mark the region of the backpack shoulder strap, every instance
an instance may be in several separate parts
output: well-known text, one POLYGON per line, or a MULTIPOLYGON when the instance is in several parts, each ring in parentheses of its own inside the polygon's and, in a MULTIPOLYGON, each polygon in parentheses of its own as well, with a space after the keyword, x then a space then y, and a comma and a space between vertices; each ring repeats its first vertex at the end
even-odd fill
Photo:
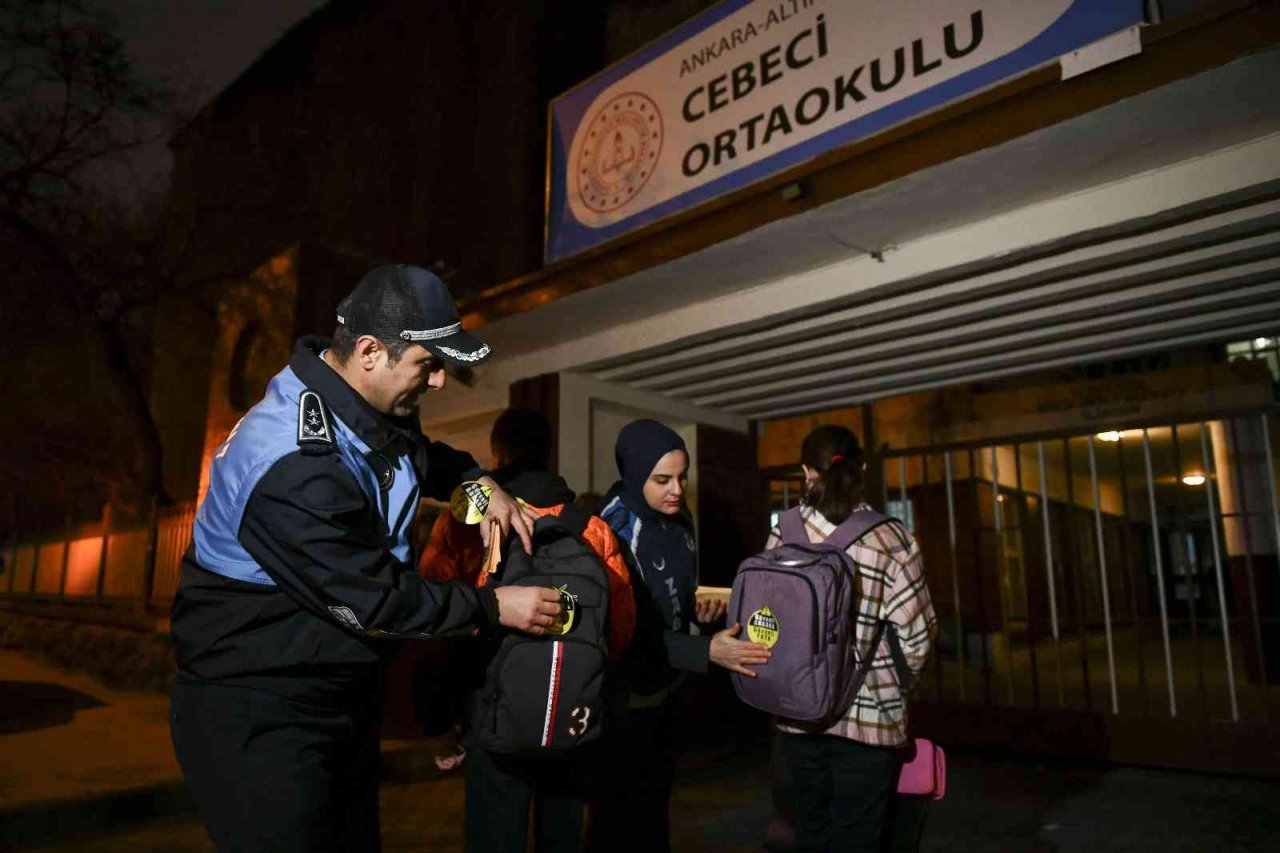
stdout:
POLYGON ((563 526, 579 538, 583 537, 592 516, 587 510, 571 502, 565 504, 558 518, 563 526))
POLYGON ((896 519, 869 508, 865 508, 854 512, 827 537, 824 543, 845 551, 849 546, 863 538, 875 528, 896 519))
POLYGON ((591 516, 586 510, 572 503, 567 503, 558 516, 549 514, 540 517, 535 524, 535 534, 552 530, 566 531, 579 539, 583 537, 591 516))
MULTIPOLYGON (((866 653, 859 662, 854 674, 846 685, 845 692, 841 704, 840 714, 853 704, 867 677, 872 666, 887 624, 882 619, 876 627, 866 653)), ((855 657, 857 654, 857 650, 855 645, 855 657)))
POLYGON ((800 505, 780 513, 778 522, 780 539, 783 544, 806 544, 809 540, 800 505))
POLYGON ((914 688, 915 682, 904 655, 895 625, 885 620, 879 620, 866 653, 859 662, 854 674, 846 686, 846 691, 840 708, 848 708, 853 704, 867 677, 873 664, 881 642, 887 635, 890 654, 899 688, 904 697, 914 688))

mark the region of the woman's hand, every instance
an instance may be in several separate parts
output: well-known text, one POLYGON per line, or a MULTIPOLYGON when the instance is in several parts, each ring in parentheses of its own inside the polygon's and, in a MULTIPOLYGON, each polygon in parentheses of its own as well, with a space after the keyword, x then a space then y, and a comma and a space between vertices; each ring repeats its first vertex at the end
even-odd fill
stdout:
POLYGON ((759 665, 767 663, 771 655, 769 648, 764 645, 736 639, 741 631, 741 624, 736 624, 713 635, 710 644, 710 660, 725 669, 750 677, 755 677, 755 672, 747 669, 745 665, 759 665))
POLYGON ((695 602, 695 619, 697 623, 704 625, 712 624, 724 616, 727 610, 727 603, 721 598, 704 598, 695 602))

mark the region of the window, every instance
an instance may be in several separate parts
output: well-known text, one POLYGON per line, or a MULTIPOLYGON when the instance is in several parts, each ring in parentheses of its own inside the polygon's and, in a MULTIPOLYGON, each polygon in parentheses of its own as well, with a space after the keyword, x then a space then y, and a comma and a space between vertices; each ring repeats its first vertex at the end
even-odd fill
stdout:
POLYGON ((1251 339, 1227 344, 1228 361, 1243 358, 1263 361, 1268 366, 1274 381, 1280 382, 1280 337, 1274 336, 1262 336, 1251 339))
POLYGON ((886 508, 886 514, 902 521, 908 531, 914 532, 915 528, 913 503, 909 498, 905 501, 897 500, 888 500, 886 508))

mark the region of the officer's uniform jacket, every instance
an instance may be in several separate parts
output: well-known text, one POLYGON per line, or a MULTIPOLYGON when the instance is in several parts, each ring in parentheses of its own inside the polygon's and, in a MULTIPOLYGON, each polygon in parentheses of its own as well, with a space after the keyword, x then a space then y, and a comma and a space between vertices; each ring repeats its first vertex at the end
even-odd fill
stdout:
POLYGON ((492 590, 424 580, 416 575, 409 534, 421 494, 445 501, 458 483, 481 473, 470 455, 424 439, 414 419, 394 419, 376 411, 318 356, 328 342, 313 338, 300 340, 290 364, 270 381, 265 397, 239 423, 211 461, 210 486, 197 511, 192 547, 187 551, 173 608, 172 631, 180 679, 237 684, 314 700, 370 689, 379 662, 395 648, 386 638, 437 636, 497 622, 497 603, 492 590))

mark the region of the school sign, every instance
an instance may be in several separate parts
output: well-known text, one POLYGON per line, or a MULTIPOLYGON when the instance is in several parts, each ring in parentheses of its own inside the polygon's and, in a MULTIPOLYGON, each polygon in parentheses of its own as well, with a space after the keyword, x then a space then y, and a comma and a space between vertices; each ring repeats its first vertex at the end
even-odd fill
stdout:
POLYGON ((546 256, 549 262, 566 257, 957 100, 1143 21, 1143 0, 726 0, 551 103, 546 256))

